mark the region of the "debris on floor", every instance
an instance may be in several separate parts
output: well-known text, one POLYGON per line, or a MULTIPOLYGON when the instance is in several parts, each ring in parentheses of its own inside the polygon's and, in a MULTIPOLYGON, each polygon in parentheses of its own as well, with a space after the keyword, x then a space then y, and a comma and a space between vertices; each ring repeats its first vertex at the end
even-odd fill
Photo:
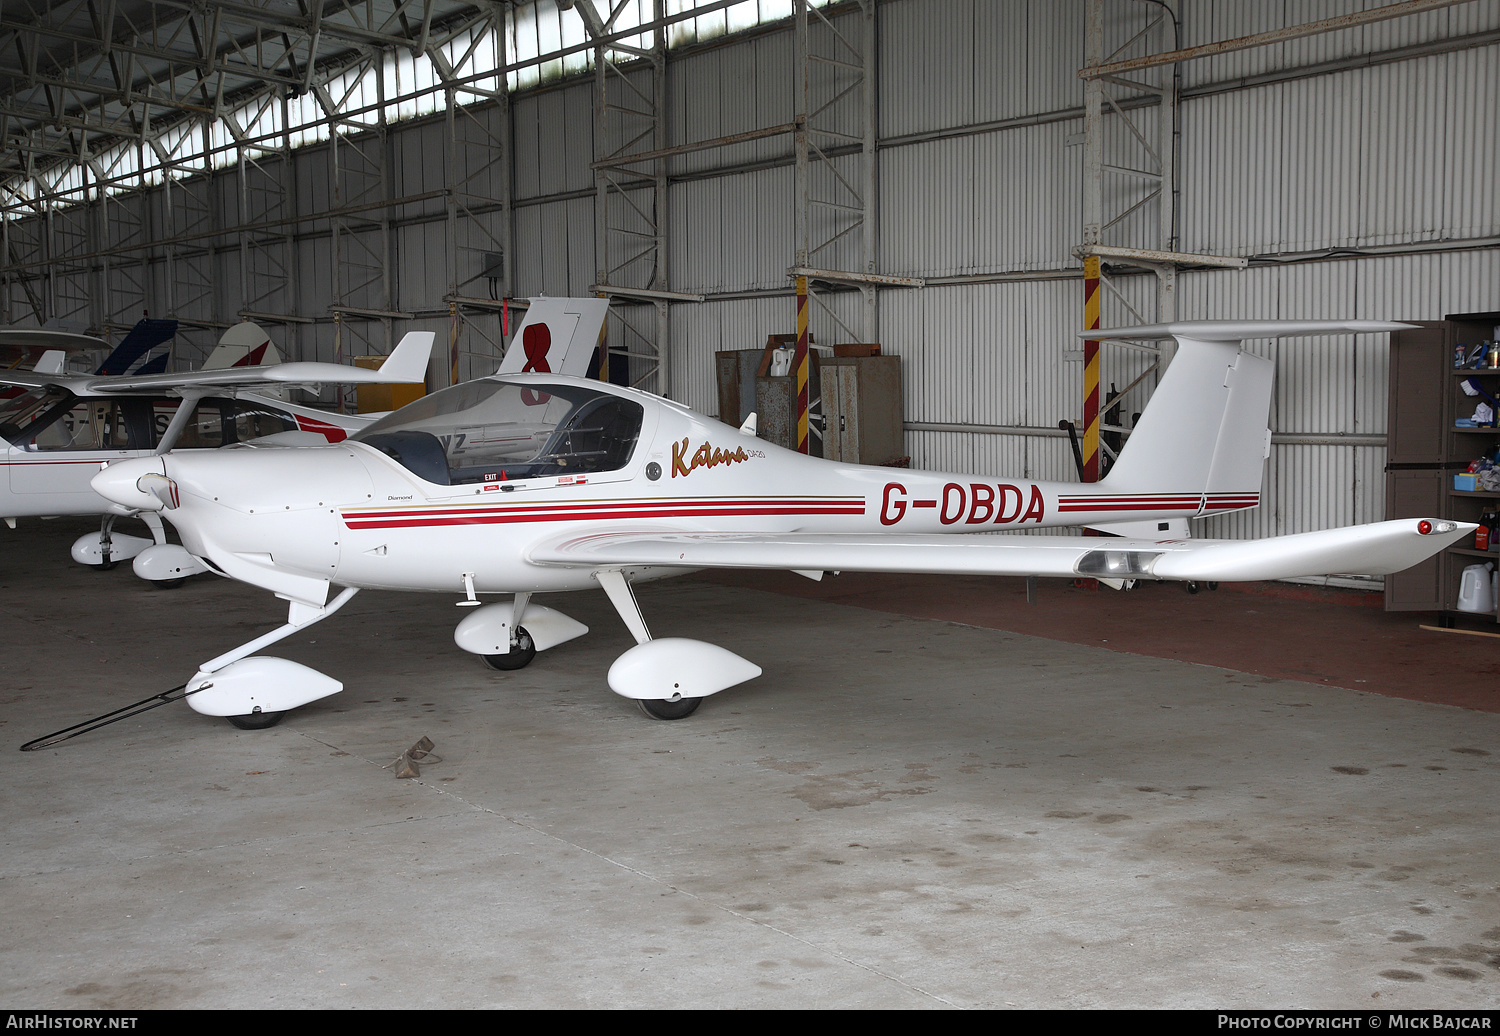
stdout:
POLYGON ((433 753, 434 744, 429 737, 424 736, 387 766, 394 769, 395 778, 415 778, 420 776, 419 760, 430 764, 440 762, 441 757, 433 753))

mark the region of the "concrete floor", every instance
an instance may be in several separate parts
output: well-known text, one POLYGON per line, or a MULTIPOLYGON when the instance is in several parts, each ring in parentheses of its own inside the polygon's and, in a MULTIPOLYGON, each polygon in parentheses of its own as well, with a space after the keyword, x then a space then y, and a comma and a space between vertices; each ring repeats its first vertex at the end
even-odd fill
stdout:
POLYGON ((1500 987, 1499 716, 690 579, 644 587, 640 597, 654 631, 723 643, 765 667, 764 677, 710 699, 686 722, 652 722, 605 686, 607 665, 631 642, 600 592, 547 601, 595 629, 516 674, 494 674, 451 644, 458 612, 450 598, 362 594, 338 616, 273 650, 345 680, 346 690, 263 732, 242 732, 176 704, 34 755, 15 750, 25 740, 184 681, 199 662, 282 621, 271 595, 205 576, 174 592, 72 565, 65 546, 88 525, 64 520, 0 531, 3 834, 0 861, 0 1000, 16 1008, 330 1007, 1495 1007, 1500 987), (417 780, 397 780, 382 766, 424 734, 443 757, 417 780))

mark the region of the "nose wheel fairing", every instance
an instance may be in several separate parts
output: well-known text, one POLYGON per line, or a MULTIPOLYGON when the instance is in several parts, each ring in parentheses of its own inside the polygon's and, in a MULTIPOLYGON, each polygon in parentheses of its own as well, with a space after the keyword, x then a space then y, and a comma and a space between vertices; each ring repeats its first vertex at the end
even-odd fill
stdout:
POLYGON ((132 569, 136 576, 159 585, 168 586, 179 585, 185 578, 207 572, 207 568, 182 546, 169 543, 159 543, 146 548, 133 558, 132 569))
POLYGON ((468 652, 484 656, 507 654, 517 646, 521 629, 528 633, 534 651, 544 651, 590 632, 587 626, 553 609, 530 603, 526 599, 530 595, 520 594, 514 602, 488 604, 474 609, 459 623, 454 633, 455 645, 468 652))
MULTIPOLYGON (((278 714, 341 691, 343 683, 291 660, 265 656, 243 658, 211 673, 198 673, 187 685, 189 706, 201 714, 233 719, 278 714)), ((244 729, 256 729, 253 718, 248 725, 236 723, 244 729)))
POLYGON ((154 545, 164 544, 166 540, 160 516, 144 512, 138 515, 152 532, 152 540, 115 532, 114 527, 121 515, 112 513, 104 515, 99 533, 86 534, 75 541, 70 549, 74 562, 103 570, 113 569, 118 562, 133 559, 154 545))

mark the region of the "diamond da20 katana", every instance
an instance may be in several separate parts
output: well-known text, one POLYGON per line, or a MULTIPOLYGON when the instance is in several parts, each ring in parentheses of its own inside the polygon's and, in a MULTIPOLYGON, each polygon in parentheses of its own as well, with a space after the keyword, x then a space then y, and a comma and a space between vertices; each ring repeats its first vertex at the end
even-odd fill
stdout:
POLYGON ((632 584, 711 567, 794 570, 813 576, 832 571, 947 573, 1097 577, 1117 585, 1133 580, 1261 580, 1343 572, 1392 573, 1417 563, 1475 529, 1469 523, 1413 518, 1255 540, 1190 539, 1186 520, 1257 506, 1270 437, 1267 427, 1273 364, 1241 348, 1242 339, 1390 331, 1405 326, 1386 322, 1186 322, 1087 334, 1092 339, 1177 339, 1177 353, 1106 479, 1089 485, 843 464, 790 452, 669 400, 615 385, 552 374, 503 374, 447 388, 410 404, 337 445, 175 453, 111 464, 92 480, 95 490, 122 507, 158 512, 175 526, 185 547, 210 570, 263 588, 290 602, 287 624, 202 664, 184 688, 193 709, 246 727, 271 725, 287 711, 343 689, 340 682, 305 666, 254 652, 335 613, 360 589, 455 593, 471 610, 455 629, 456 644, 500 669, 520 668, 541 652, 588 632, 586 626, 537 601, 545 593, 601 587, 637 641, 609 669, 608 686, 660 720, 687 717, 705 697, 760 675, 760 667, 723 647, 677 637, 652 637, 632 584), (1082 525, 1132 534, 1121 538, 1018 534, 1029 530, 1082 525))

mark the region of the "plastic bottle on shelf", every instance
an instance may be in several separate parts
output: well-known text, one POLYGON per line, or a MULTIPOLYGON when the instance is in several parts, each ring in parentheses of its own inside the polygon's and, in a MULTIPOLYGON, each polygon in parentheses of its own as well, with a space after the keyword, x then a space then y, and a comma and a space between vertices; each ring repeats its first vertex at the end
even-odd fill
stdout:
POLYGON ((1482 564, 1476 564, 1465 567, 1462 572, 1456 610, 1474 613, 1490 613, 1495 611, 1495 596, 1492 588, 1494 583, 1492 576, 1495 564, 1489 562, 1482 564))

